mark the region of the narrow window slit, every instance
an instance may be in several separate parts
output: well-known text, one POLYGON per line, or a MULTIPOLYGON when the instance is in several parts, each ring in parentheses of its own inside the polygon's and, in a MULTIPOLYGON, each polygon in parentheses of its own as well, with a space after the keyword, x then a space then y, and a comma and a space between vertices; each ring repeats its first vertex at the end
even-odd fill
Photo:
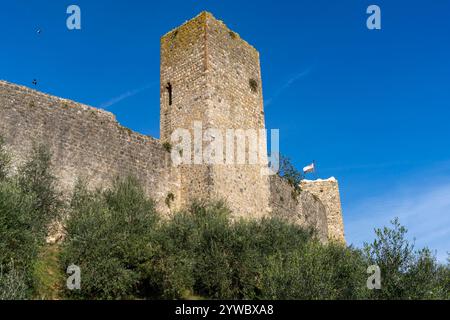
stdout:
POLYGON ((169 102, 169 106, 173 105, 172 104, 173 93, 172 86, 170 82, 169 81, 166 88, 168 92, 169 102))

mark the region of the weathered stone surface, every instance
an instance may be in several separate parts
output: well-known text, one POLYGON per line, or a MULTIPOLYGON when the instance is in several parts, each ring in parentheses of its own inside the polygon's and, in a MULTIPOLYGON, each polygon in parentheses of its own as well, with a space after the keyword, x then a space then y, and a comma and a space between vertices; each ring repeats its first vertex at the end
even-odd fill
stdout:
MULTIPOLYGON (((304 191, 297 197, 293 197, 293 188, 277 176, 268 177, 261 174, 262 164, 229 165, 221 164, 203 164, 174 166, 164 143, 171 141, 171 133, 178 128, 187 129, 193 134, 194 122, 200 121, 205 129, 214 128, 224 132, 228 129, 259 130, 265 128, 259 52, 209 13, 204 12, 161 38, 161 140, 142 135, 119 125, 113 114, 81 104, 42 93, 0 80, 0 135, 4 136, 14 156, 14 164, 18 165, 29 155, 33 141, 48 144, 53 154, 53 167, 63 190, 70 193, 78 177, 86 179, 92 187, 106 187, 115 176, 134 175, 141 181, 148 195, 154 199, 160 212, 166 214, 184 207, 195 199, 225 199, 236 217, 257 218, 272 215, 282 217, 293 223, 316 228, 321 239, 325 241, 328 236, 345 242, 338 185, 336 181, 303 182, 302 187, 304 191), (166 199, 171 199, 169 207, 166 199)), ((267 148, 264 143, 261 154, 267 155, 267 148)), ((203 142, 203 148, 207 148, 208 143, 203 142)))
POLYGON ((81 104, 47 95, 24 87, 0 81, 0 134, 3 135, 14 156, 16 164, 22 162, 30 153, 33 142, 43 143, 48 145, 53 155, 53 167, 63 190, 70 192, 77 179, 82 178, 88 180, 92 187, 106 187, 112 180, 116 176, 134 175, 139 178, 148 192, 158 203, 158 207, 163 213, 168 211, 164 202, 165 197, 171 192, 176 193, 179 183, 175 168, 171 166, 170 156, 158 140, 134 132, 119 125, 112 114, 81 104))
POLYGON ((318 180, 312 181, 304 180, 301 185, 302 189, 316 196, 325 206, 327 213, 328 235, 329 239, 333 239, 345 243, 344 225, 343 220, 338 182, 334 177, 326 180, 318 180))
POLYGON ((286 181, 278 176, 271 176, 270 181, 271 195, 270 202, 273 210, 272 215, 303 227, 312 227, 316 230, 318 238, 325 243, 328 238, 328 229, 326 208, 319 199, 307 191, 303 191, 297 194, 293 187, 286 181))
MULTIPOLYGON (((178 129, 187 129, 193 134, 194 121, 201 122, 204 130, 211 128, 220 130, 224 138, 228 129, 265 129, 264 120, 259 54, 255 49, 207 12, 203 13, 162 37, 161 44, 161 136, 163 141, 170 141, 172 132, 178 129), (167 88, 169 83, 173 93, 171 102, 167 88), (251 79, 257 84, 255 88, 250 85, 251 79)), ((227 201, 236 217, 261 217, 269 214, 269 186, 268 177, 261 175, 262 165, 216 165, 205 165, 199 166, 186 165, 180 168, 182 184, 181 204, 185 204, 195 198, 219 198, 227 201)), ((203 142, 203 150, 207 149, 208 143, 203 142)))

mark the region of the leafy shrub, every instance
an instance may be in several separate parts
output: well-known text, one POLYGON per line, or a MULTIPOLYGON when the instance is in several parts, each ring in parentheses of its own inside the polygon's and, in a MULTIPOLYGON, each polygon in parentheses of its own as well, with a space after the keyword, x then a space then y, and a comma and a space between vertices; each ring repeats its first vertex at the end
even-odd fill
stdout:
POLYGON ((122 299, 138 297, 141 278, 141 267, 153 254, 156 249, 153 240, 153 230, 157 222, 157 215, 155 211, 153 202, 146 198, 143 190, 136 179, 130 177, 122 180, 116 180, 110 190, 90 192, 83 183, 79 183, 75 189, 70 211, 70 217, 66 224, 67 237, 62 250, 62 265, 64 269, 73 264, 81 268, 82 282, 82 290, 78 292, 67 292, 72 298, 99 299, 122 299))
MULTIPOLYGON (((230 212, 223 204, 219 203, 195 203, 186 211, 176 214, 172 220, 166 222, 160 230, 162 247, 157 262, 161 267, 156 270, 151 262, 153 274, 148 274, 148 279, 157 279, 154 287, 160 286, 159 291, 163 298, 179 298, 191 294, 216 299, 256 299, 267 298, 294 299, 303 297, 298 292, 288 293, 286 285, 304 292, 303 288, 297 286, 295 277, 289 277, 289 273, 299 270, 287 260, 296 254, 302 260, 310 247, 321 248, 321 244, 315 242, 312 232, 276 219, 265 219, 258 221, 241 220, 230 223, 230 212), (174 266, 177 259, 183 267, 178 272, 174 266), (274 268, 278 268, 273 274, 274 268)), ((333 286, 331 282, 339 280, 346 270, 344 265, 333 274, 328 285, 333 286)), ((322 260, 326 260, 327 250, 318 251, 322 260)), ((324 278, 318 270, 317 275, 318 282, 324 278)), ((324 261, 322 268, 328 268, 329 261, 324 261)), ((304 270, 304 280, 311 273, 304 270)), ((339 246, 341 252, 346 252, 343 247, 339 246)))
MULTIPOLYGON (((160 221, 153 202, 147 198, 141 185, 132 177, 116 180, 110 189, 91 191, 81 182, 76 185, 68 210, 70 214, 65 224, 67 236, 61 248, 56 248, 39 259, 50 222, 58 219, 62 206, 55 179, 51 173, 51 155, 44 146, 35 146, 29 159, 15 174, 9 169, 10 158, 0 140, 0 299, 24 299, 36 296, 38 285, 41 289, 40 296, 53 297, 51 290, 56 286, 52 277, 59 258, 60 270, 57 281, 64 281, 62 274, 69 265, 75 264, 81 268, 82 291, 66 292, 68 297, 83 299, 127 299, 140 298, 163 299, 180 299, 198 296, 214 299, 450 299, 450 266, 439 264, 430 249, 415 250, 414 245, 407 240, 407 230, 395 219, 392 227, 375 230, 376 239, 359 250, 336 243, 323 244, 317 241, 313 232, 274 218, 258 220, 232 220, 230 210, 221 202, 206 203, 196 202, 186 210, 176 213, 171 220, 160 221), (367 269, 371 265, 379 265, 382 277, 382 290, 367 290, 367 269)), ((302 176, 288 165, 282 171, 290 183, 297 185, 302 176)))
POLYGON ((0 265, 7 268, 11 261, 19 268, 27 271, 31 270, 32 264, 37 255, 39 242, 35 236, 34 227, 34 218, 37 214, 33 207, 34 196, 24 194, 18 186, 13 182, 0 182, 0 253, 0 265))
MULTIPOLYGON (((44 245, 49 223, 58 217, 59 201, 55 186, 55 181, 50 169, 50 154, 44 146, 35 146, 29 159, 23 166, 19 168, 18 173, 12 175, 4 174, 0 180, 0 264, 4 273, 4 279, 18 279, 20 269, 20 281, 25 283, 28 288, 28 294, 32 295, 33 283, 33 266, 36 260, 40 246, 44 245)), ((10 173, 8 161, 0 160, 3 172, 10 173)), ((0 158, 5 159, 9 158, 0 145, 0 158)))
POLYGON ((197 296, 213 299, 403 299, 448 297, 449 268, 438 265, 428 250, 413 255, 411 246, 404 237, 405 229, 398 224, 392 229, 377 232, 377 240, 363 251, 332 242, 325 245, 316 240, 313 232, 277 219, 247 220, 231 221, 230 212, 223 203, 195 203, 188 209, 175 214, 172 219, 158 222, 153 207, 132 179, 115 185, 111 191, 93 193, 77 191, 73 200, 74 214, 68 225, 68 237, 65 247, 66 256, 65 266, 74 262, 82 268, 82 291, 79 298, 117 299, 124 298, 179 299, 197 296), (381 266, 385 291, 368 291, 366 284, 368 276, 366 272, 368 266, 374 264, 381 266))
POLYGON ((13 263, 9 263, 7 267, 7 272, 4 267, 0 266, 0 300, 24 300, 29 297, 29 290, 24 273, 19 270, 15 267, 13 263))
MULTIPOLYGON (((202 273, 201 267, 204 263, 199 254, 199 251, 204 250, 205 237, 213 237, 219 242, 229 222, 228 217, 228 210, 221 203, 209 204, 194 203, 188 210, 175 214, 173 219, 164 222, 159 229, 159 236, 158 241, 160 245, 159 254, 151 261, 146 265, 146 278, 151 289, 151 296, 156 298, 175 299, 184 297, 193 294, 197 282, 202 273)), ((222 276, 211 269, 209 274, 204 274, 206 282, 210 275, 212 276, 222 276)), ((206 248, 208 255, 210 248, 206 248)))
POLYGON ((427 248, 411 256, 411 246, 405 238, 404 228, 397 224, 391 229, 387 228, 382 232, 376 231, 377 238, 375 247, 366 247, 365 252, 333 242, 324 245, 317 241, 312 232, 276 219, 265 219, 258 221, 250 221, 242 220, 231 223, 228 209, 222 203, 210 204, 200 204, 196 203, 188 210, 175 215, 174 219, 166 222, 160 232, 161 249, 158 259, 160 267, 150 278, 158 279, 162 298, 181 298, 187 293, 215 299, 381 299, 386 298, 415 299, 448 298, 449 266, 439 266, 427 248), (375 291, 367 289, 367 267, 377 263, 381 268, 386 289, 375 291), (392 281, 400 277, 402 282, 392 281))
POLYGON ((355 269, 362 270, 360 278, 365 275, 364 264, 356 253, 348 251, 342 246, 332 245, 325 247, 316 241, 312 232, 276 219, 264 219, 260 221, 241 220, 230 223, 230 212, 223 204, 219 203, 195 203, 186 211, 176 214, 172 220, 166 222, 161 229, 161 256, 157 258, 160 267, 156 270, 153 263, 148 278, 155 281, 152 287, 158 287, 162 298, 181 298, 187 293, 215 299, 280 299, 321 298, 327 294, 320 285, 325 281, 322 271, 327 270, 330 275, 325 284, 330 290, 339 291, 335 296, 345 298, 355 295, 351 289, 357 286, 365 285, 365 281, 355 282, 355 269), (334 261, 343 262, 334 269, 329 267, 334 261), (309 284, 314 290, 306 291, 302 284, 309 284), (175 268, 177 259, 183 267, 179 269, 175 268), (305 261, 305 254, 316 258, 305 261), (321 296, 314 296, 314 292, 321 292, 321 296), (346 281, 352 285, 340 286, 346 281), (310 277, 315 276, 315 283, 310 277))
POLYGON ((365 272, 364 263, 358 251, 349 249, 339 244, 323 245, 316 241, 309 241, 303 248, 299 248, 288 254, 281 252, 269 257, 268 266, 264 275, 264 299, 302 300, 331 299, 356 299, 360 297, 361 291, 365 283, 365 272))
POLYGON ((267 268, 270 258, 278 255, 289 256, 294 252, 305 246, 310 241, 312 241, 313 233, 305 230, 299 227, 274 218, 257 221, 250 221, 242 220, 232 226, 232 237, 231 241, 232 255, 229 260, 233 271, 233 286, 235 289, 233 296, 228 297, 234 299, 261 299, 264 295, 266 289, 264 285, 267 274, 267 268))
POLYGON ((392 220, 392 228, 385 227, 382 229, 375 229, 376 239, 370 244, 366 243, 364 247, 365 256, 369 265, 376 265, 380 267, 382 278, 382 289, 369 292, 369 298, 390 300, 395 299, 448 299, 450 293, 448 284, 445 280, 450 271, 449 266, 440 266, 429 249, 425 248, 417 251, 414 248, 414 244, 409 242, 407 238, 407 229, 399 224, 399 219, 392 220))
POLYGON ((18 179, 18 183, 22 191, 26 194, 34 194, 34 203, 33 205, 39 215, 37 218, 35 229, 45 233, 48 223, 56 218, 61 206, 60 197, 56 184, 56 178, 51 172, 51 158, 52 156, 48 148, 44 145, 34 145, 30 159, 23 166, 19 168, 18 179))
POLYGON ((303 173, 298 170, 292 163, 290 159, 284 156, 280 156, 280 167, 278 175, 286 181, 289 185, 293 187, 293 190, 291 194, 292 198, 297 201, 298 197, 301 192, 301 183, 304 178, 303 173))
POLYGON ((64 294, 64 289, 66 286, 66 280, 68 275, 60 269, 60 249, 58 244, 47 244, 41 248, 37 259, 33 268, 33 298, 40 300, 60 300, 64 294))
POLYGON ((0 181, 3 181, 7 176, 9 169, 11 159, 9 154, 8 154, 6 150, 4 141, 2 137, 0 135, 0 181))

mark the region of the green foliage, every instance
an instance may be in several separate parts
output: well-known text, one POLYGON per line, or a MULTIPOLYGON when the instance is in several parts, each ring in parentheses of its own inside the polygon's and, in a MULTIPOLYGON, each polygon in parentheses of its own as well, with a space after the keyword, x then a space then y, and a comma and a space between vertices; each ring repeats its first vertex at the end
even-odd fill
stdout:
POLYGON ((35 195, 34 200, 34 206, 39 214, 37 229, 44 231, 46 226, 55 216, 61 206, 60 195, 56 189, 56 178, 51 172, 51 153, 45 145, 34 145, 30 159, 19 170, 18 179, 18 183, 22 191, 27 194, 31 194, 35 195))
POLYGON ((7 177, 11 159, 10 156, 6 151, 5 144, 3 139, 0 135, 0 181, 3 181, 7 177))
POLYGON ((315 241, 309 241, 305 246, 298 248, 287 254, 280 252, 270 257, 264 278, 264 299, 284 299, 292 300, 305 299, 310 300, 323 299, 357 299, 361 297, 365 284, 365 271, 363 259, 358 251, 346 248, 339 244, 323 245, 315 241))
POLYGON ((294 189, 291 195, 293 199, 297 200, 298 196, 301 192, 301 182, 304 178, 303 174, 295 168, 290 159, 284 156, 280 156, 280 163, 279 176, 286 180, 294 189))
POLYGON ((251 90, 253 93, 257 93, 258 89, 258 85, 259 87, 257 80, 256 80, 252 78, 250 79, 249 80, 249 85, 251 89, 251 90))
POLYGON ((369 298, 392 300, 393 299, 444 299, 449 297, 449 288, 448 284, 445 280, 449 273, 449 266, 440 266, 429 249, 425 248, 417 251, 414 250, 414 245, 408 241, 406 228, 400 225, 399 219, 392 220, 392 228, 375 229, 376 238, 373 243, 364 245, 364 252, 369 265, 376 265, 380 267, 382 278, 382 290, 370 291, 369 298))
POLYGON ((141 280, 140 267, 153 255, 156 248, 153 243, 155 225, 157 221, 157 215, 155 211, 153 202, 147 199, 142 188, 136 180, 130 177, 122 180, 116 180, 110 190, 91 192, 81 183, 77 184, 71 204, 70 217, 66 224, 67 237, 62 249, 62 265, 64 270, 70 265, 74 264, 80 267, 82 271, 82 292, 67 292, 71 298, 99 299, 123 299, 137 297, 139 293, 138 287, 141 280))
POLYGON ((67 275, 60 269, 59 252, 59 246, 54 244, 52 245, 46 245, 40 248, 37 260, 34 264, 33 271, 33 285, 34 289, 33 298, 41 300, 59 300, 62 296, 62 289, 65 284, 67 275))
POLYGON ((171 203, 175 201, 175 195, 173 193, 169 193, 166 198, 165 201, 166 206, 170 208, 171 207, 171 203))
MULTIPOLYGON (((7 279, 19 279, 28 287, 27 294, 31 295, 33 291, 33 267, 38 255, 39 249, 45 242, 49 223, 57 218, 59 206, 58 196, 55 191, 54 178, 50 171, 50 155, 46 148, 41 146, 35 146, 29 159, 19 170, 19 173, 11 176, 5 175, 0 181, 0 266, 3 271, 2 281, 10 281, 7 279)), ((9 167, 5 166, 3 172, 10 172, 9 167)))
POLYGON ((7 265, 7 271, 2 267, 0 265, 0 300, 26 300, 29 296, 29 289, 23 272, 17 269, 12 262, 7 265))
MULTIPOLYGON (((245 220, 231 220, 231 211, 222 203, 195 203, 186 210, 177 213, 169 220, 160 220, 152 201, 147 198, 140 183, 132 177, 115 180, 111 188, 103 191, 89 191, 84 183, 78 182, 68 207, 69 215, 65 225, 67 235, 61 248, 44 246, 49 224, 59 217, 58 213, 63 209, 50 168, 51 156, 46 147, 36 146, 27 162, 14 175, 9 166, 10 158, 0 140, 0 299, 25 299, 33 297, 47 299, 61 298, 60 292, 65 286, 65 269, 73 263, 81 268, 82 291, 64 291, 68 298, 85 299, 179 299, 197 297, 213 299, 450 299, 450 266, 439 264, 430 249, 415 250, 413 244, 407 240, 407 230, 395 219, 392 227, 375 230, 376 239, 359 250, 336 243, 323 244, 317 241, 313 232, 277 219, 245 220), (382 290, 367 290, 367 266, 377 265, 381 268, 382 290)), ((299 186, 302 176, 287 160, 282 167, 282 174, 293 186, 299 186)))
POLYGON ((406 230, 396 222, 393 229, 376 230, 377 239, 363 251, 332 242, 325 245, 317 241, 312 232, 277 219, 247 220, 230 221, 230 212, 223 203, 195 203, 187 210, 175 214, 172 219, 158 222, 152 206, 134 180, 117 183, 110 191, 90 193, 83 188, 76 190, 72 204, 74 211, 67 228, 68 236, 64 249, 65 255, 64 266, 74 263, 82 268, 82 291, 73 297, 96 299, 150 298, 155 299, 180 299, 198 296, 213 299, 414 299, 448 298, 448 267, 438 265, 428 250, 413 253, 412 246, 405 238, 406 230), (382 268, 383 290, 374 292, 366 288, 367 266, 378 264, 382 268))
POLYGON ((279 176, 285 179, 289 184, 295 188, 295 187, 299 187, 299 186, 301 182, 304 178, 302 173, 295 168, 290 159, 284 156, 280 156, 280 163, 279 176))
MULTIPOLYGON (((171 220, 162 222, 158 228, 158 236, 157 240, 159 249, 157 253, 143 266, 143 271, 146 279, 144 284, 147 297, 159 299, 159 298, 172 299, 182 298, 194 293, 194 289, 197 278, 201 276, 202 272, 201 267, 203 261, 199 261, 198 251, 207 250, 211 248, 203 248, 204 236, 207 235, 216 239, 220 239, 225 229, 224 226, 228 224, 228 210, 221 203, 213 204, 204 204, 194 203, 188 210, 178 213, 171 220)), ((218 275, 212 269, 209 274, 204 274, 206 279, 213 274, 218 275)))
POLYGON ((38 215, 33 205, 34 197, 31 195, 24 194, 17 184, 12 182, 0 182, 0 266, 6 268, 12 260, 15 266, 28 272, 31 268, 33 261, 37 255, 38 247, 40 241, 35 236, 36 225, 34 220, 38 215))
POLYGON ((236 39, 237 38, 237 34, 235 32, 231 31, 229 31, 229 35, 232 39, 236 39))
POLYGON ((260 221, 251 221, 241 220, 230 223, 230 211, 221 203, 205 204, 195 203, 187 211, 176 214, 172 220, 166 221, 160 230, 162 249, 156 263, 149 263, 148 279, 153 279, 153 288, 159 288, 155 291, 161 298, 181 298, 192 294, 215 299, 282 299, 355 298, 365 283, 365 267, 360 254, 337 244, 323 245, 315 241, 312 233, 277 219, 264 219, 260 221))
POLYGON ((169 142, 164 142, 162 146, 163 146, 164 150, 165 150, 170 153, 171 152, 173 147, 171 143, 169 142))

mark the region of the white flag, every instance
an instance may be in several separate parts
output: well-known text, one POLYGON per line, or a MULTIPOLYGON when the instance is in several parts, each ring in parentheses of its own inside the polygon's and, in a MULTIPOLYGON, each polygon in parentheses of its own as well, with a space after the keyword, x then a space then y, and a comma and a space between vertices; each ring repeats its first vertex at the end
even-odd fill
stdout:
POLYGON ((303 171, 306 175, 306 173, 311 173, 315 171, 315 165, 314 163, 304 168, 303 171))

